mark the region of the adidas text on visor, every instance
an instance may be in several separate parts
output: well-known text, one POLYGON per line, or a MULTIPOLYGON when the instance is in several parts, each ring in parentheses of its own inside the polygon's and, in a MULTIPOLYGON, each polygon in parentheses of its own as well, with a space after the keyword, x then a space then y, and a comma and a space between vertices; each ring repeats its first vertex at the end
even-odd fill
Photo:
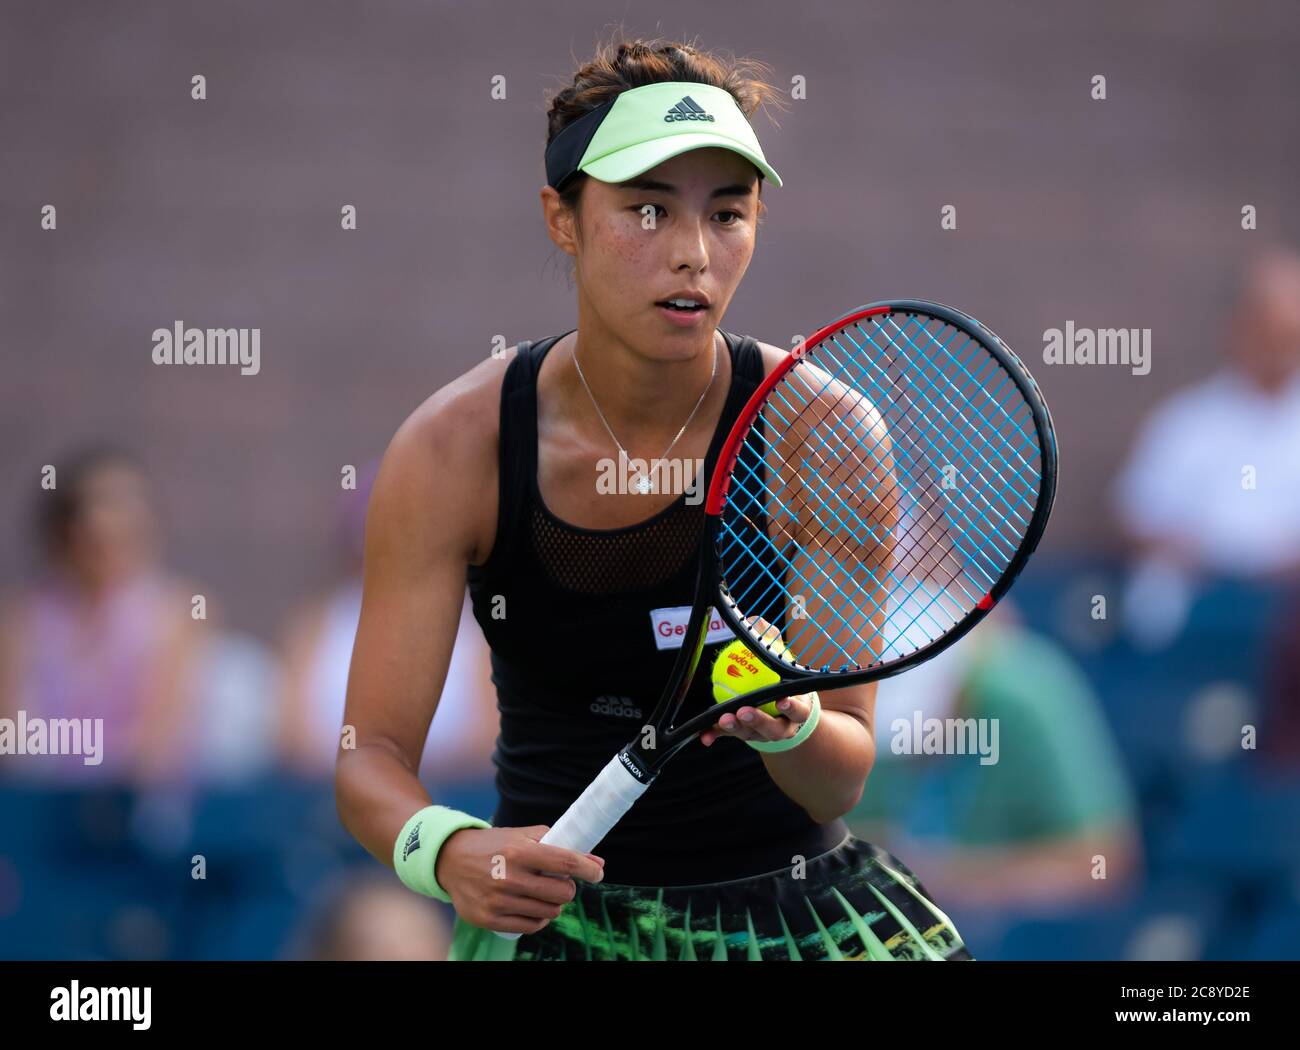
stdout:
POLYGON ((726 148, 748 159, 775 187, 783 185, 776 171, 767 163, 751 125, 732 95, 719 87, 693 82, 662 82, 628 90, 565 127, 547 147, 545 158, 548 184, 559 191, 579 171, 607 184, 624 182, 681 153, 702 148, 726 148))

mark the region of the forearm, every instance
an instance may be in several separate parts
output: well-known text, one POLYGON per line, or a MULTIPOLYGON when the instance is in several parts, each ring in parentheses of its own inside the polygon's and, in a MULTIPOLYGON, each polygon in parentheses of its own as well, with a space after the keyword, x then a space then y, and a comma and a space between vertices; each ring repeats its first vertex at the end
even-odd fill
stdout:
POLYGON ((802 806, 817 823, 827 823, 849 812, 860 800, 866 779, 875 760, 875 742, 872 733, 860 718, 844 711, 829 709, 823 705, 819 725, 802 744, 788 751, 771 753, 763 752, 762 757, 769 774, 785 794, 802 806))
POLYGON ((394 844, 406 821, 417 811, 431 804, 431 799, 419 780, 417 772, 411 769, 394 748, 373 742, 340 752, 335 771, 335 793, 337 810, 344 826, 369 853, 386 865, 392 866, 394 844))

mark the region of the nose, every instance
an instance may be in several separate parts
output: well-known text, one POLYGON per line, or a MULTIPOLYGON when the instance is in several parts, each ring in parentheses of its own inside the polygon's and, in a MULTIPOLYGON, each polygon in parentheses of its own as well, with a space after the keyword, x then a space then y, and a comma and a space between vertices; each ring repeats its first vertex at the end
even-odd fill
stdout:
POLYGON ((671 266, 674 272, 685 267, 695 272, 702 272, 708 263, 708 253, 704 229, 707 219, 701 220, 692 218, 675 225, 671 247, 671 266))

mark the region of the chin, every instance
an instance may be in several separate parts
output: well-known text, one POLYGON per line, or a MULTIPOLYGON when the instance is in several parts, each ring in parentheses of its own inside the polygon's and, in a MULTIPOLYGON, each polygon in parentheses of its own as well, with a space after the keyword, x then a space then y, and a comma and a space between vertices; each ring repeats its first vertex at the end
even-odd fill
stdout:
POLYGON ((666 337, 652 338, 642 343, 638 347, 646 358, 658 362, 666 363, 688 361, 708 352, 715 337, 711 328, 707 333, 673 333, 666 337))

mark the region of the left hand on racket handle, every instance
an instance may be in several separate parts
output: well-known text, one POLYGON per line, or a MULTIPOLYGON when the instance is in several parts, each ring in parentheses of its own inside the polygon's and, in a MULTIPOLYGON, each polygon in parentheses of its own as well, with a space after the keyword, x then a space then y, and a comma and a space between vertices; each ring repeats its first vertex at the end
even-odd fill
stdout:
MULTIPOLYGON (((543 845, 553 845, 583 853, 590 853, 647 789, 649 785, 637 780, 616 755, 540 841, 543 845)), ((498 933, 501 937, 511 940, 519 938, 519 933, 498 933)))

